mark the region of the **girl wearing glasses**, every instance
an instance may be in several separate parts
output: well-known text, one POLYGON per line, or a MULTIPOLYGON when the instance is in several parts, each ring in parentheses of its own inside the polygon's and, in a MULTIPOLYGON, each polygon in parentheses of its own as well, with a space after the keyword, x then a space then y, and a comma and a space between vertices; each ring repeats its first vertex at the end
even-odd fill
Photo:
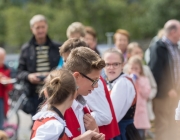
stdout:
MULTIPOLYGON (((67 109, 70 108, 77 93, 77 89, 74 77, 72 75, 68 70, 64 70, 62 69, 60 70, 55 70, 51 72, 47 78, 44 86, 40 94, 41 97, 45 94, 47 98, 46 105, 42 107, 41 111, 36 114, 36 115, 32 117, 35 122, 33 126, 32 131, 31 140, 41 140, 39 139, 48 140, 69 140, 72 135, 70 131, 66 126, 66 122, 64 120, 64 114, 67 109)), ((104 140, 104 135, 98 133, 94 131, 88 130, 90 131, 87 131, 81 135, 75 138, 72 139, 75 140, 92 140, 90 139, 99 140, 104 140)))
POLYGON ((114 48, 113 48, 106 51, 103 56, 106 65, 105 68, 105 73, 107 77, 108 88, 110 92, 111 99, 114 107, 115 113, 117 119, 121 134, 118 136, 113 139, 115 140, 140 140, 139 134, 138 133, 133 124, 136 100, 136 91, 131 79, 126 75, 122 72, 124 60, 122 53, 118 50, 114 48), (129 131, 133 132, 134 135, 130 135, 129 131))

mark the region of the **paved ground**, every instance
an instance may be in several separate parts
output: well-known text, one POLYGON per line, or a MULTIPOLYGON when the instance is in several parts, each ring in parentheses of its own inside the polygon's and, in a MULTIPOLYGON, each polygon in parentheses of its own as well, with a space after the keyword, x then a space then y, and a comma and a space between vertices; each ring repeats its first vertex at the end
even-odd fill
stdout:
POLYGON ((18 133, 18 140, 29 140, 30 139, 31 129, 30 128, 32 123, 31 118, 31 116, 26 114, 22 111, 20 109, 19 113, 20 117, 20 127, 18 133))
MULTIPOLYGON (((20 124, 18 132, 18 139, 11 138, 10 140, 29 140, 30 138, 31 130, 30 128, 32 123, 31 118, 31 116, 24 113, 23 111, 19 110, 18 112, 20 119, 20 124)), ((9 124, 16 124, 17 122, 17 117, 15 115, 11 115, 10 119, 9 120, 9 124)))

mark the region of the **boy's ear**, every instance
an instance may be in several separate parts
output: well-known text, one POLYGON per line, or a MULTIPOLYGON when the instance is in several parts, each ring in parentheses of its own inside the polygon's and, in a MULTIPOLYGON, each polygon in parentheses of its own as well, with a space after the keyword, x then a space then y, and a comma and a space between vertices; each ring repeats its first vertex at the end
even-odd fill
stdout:
POLYGON ((78 72, 74 72, 73 75, 75 79, 78 79, 80 75, 80 73, 78 72))

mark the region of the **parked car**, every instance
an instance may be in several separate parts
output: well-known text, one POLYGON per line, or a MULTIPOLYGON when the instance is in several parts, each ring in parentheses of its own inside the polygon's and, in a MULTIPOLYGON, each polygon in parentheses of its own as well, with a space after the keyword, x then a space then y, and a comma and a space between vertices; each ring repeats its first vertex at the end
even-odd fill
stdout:
POLYGON ((10 67, 11 73, 11 77, 14 78, 16 77, 17 73, 17 69, 19 62, 19 54, 7 54, 5 60, 5 64, 9 69, 10 67))

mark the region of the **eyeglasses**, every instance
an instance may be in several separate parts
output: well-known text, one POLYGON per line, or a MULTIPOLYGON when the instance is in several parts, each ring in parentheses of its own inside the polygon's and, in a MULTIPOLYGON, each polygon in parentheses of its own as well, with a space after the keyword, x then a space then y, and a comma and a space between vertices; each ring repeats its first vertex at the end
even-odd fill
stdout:
POLYGON ((79 72, 80 74, 92 82, 92 87, 96 87, 94 86, 98 83, 99 79, 95 80, 94 80, 90 78, 84 74, 79 72))
POLYGON ((112 67, 116 68, 123 63, 117 63, 119 62, 115 63, 106 63, 105 66, 107 67, 114 66, 112 67))

